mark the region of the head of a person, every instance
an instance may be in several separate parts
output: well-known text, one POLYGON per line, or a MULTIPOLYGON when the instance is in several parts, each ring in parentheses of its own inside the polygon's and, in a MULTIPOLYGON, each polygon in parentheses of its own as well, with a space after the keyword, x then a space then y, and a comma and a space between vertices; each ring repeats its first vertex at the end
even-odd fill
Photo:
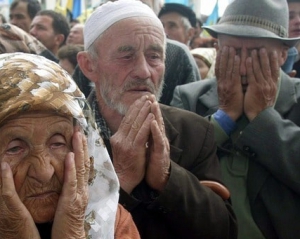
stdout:
POLYGON ((75 25, 81 22, 77 19, 72 19, 72 21, 71 19, 69 23, 70 29, 75 25))
POLYGON ((247 85, 246 77, 247 73, 246 68, 246 60, 250 55, 253 50, 258 50, 262 48, 265 48, 269 57, 273 52, 277 52, 278 60, 278 66, 281 67, 284 63, 287 57, 289 47, 293 46, 298 42, 300 38, 288 38, 288 8, 286 0, 250 0, 236 0, 229 4, 226 8, 223 15, 220 20, 216 25, 208 26, 204 27, 214 38, 218 38, 218 47, 222 47, 226 46, 235 48, 236 53, 240 56, 241 61, 240 66, 240 73, 243 85, 247 85))
POLYGON ((83 32, 84 24, 77 23, 79 24, 75 24, 70 30, 70 32, 67 38, 66 43, 67 44, 83 44, 84 42, 83 36, 83 32))
POLYGON ((42 10, 35 16, 31 24, 30 29, 30 34, 37 38, 40 41, 55 55, 57 55, 57 52, 60 47, 65 44, 68 35, 70 30, 69 25, 65 16, 53 10, 42 10))
POLYGON ((41 10, 41 6, 39 1, 37 0, 16 0, 11 3, 9 11, 9 22, 14 25, 15 25, 27 32, 29 32, 31 23, 36 14, 41 10))
POLYGON ((174 3, 166 3, 161 9, 158 16, 162 23, 167 37, 173 40, 176 40, 184 44, 189 45, 189 43, 194 36, 195 32, 196 23, 197 23, 196 19, 196 15, 192 9, 182 4, 174 3))
MULTIPOLYGON (((88 234, 96 238, 106 238, 95 232, 91 225, 95 224, 99 225, 104 224, 108 225, 97 212, 103 210, 102 206, 109 201, 113 207, 107 218, 111 225, 110 229, 114 228, 114 215, 111 219, 111 213, 115 214, 118 198, 118 182, 108 155, 97 130, 84 96, 70 76, 57 64, 43 57, 31 54, 21 53, 0 54, 0 131, 2 138, 0 145, 0 163, 5 162, 11 168, 16 191, 20 199, 31 215, 35 223, 43 223, 52 222, 62 190, 65 171, 65 161, 67 154, 73 150, 72 138, 74 132, 79 130, 86 135, 88 144, 88 153, 87 157, 94 158, 94 162, 91 161, 91 168, 89 205, 86 210, 86 230, 90 230, 88 234), (102 171, 101 176, 94 173, 102 171), (93 213, 93 217, 87 216, 93 213)), ((95 230, 99 232, 104 230, 95 230)))
POLYGON ((165 66, 164 62, 165 58, 166 38, 162 24, 151 8, 139 1, 131 0, 121 0, 113 2, 108 2, 98 7, 92 14, 85 24, 84 31, 84 41, 85 51, 78 53, 78 63, 85 76, 95 83, 98 101, 102 108, 105 107, 120 114, 124 114, 132 103, 143 95, 153 94, 159 99, 162 91, 165 66), (102 24, 95 24, 100 21, 102 24))
POLYGON ((56 64, 40 56, 22 53, 14 53, 10 54, 1 54, 0 59, 1 64, 0 71, 0 90, 1 94, 0 113, 0 131, 3 138, 0 145, 0 162, 5 162, 11 167, 14 177, 15 187, 22 202, 29 211, 36 223, 52 222, 56 207, 62 188, 64 173, 64 161, 67 154, 72 151, 72 137, 75 125, 83 128, 86 124, 82 107, 80 107, 80 101, 84 102, 84 97, 69 75, 56 64))
POLYGON ((300 37, 300 0, 287 0, 288 4, 289 12, 289 37, 291 38, 300 37))
POLYGON ((72 45, 67 45, 63 46, 58 50, 58 54, 57 54, 59 61, 59 65, 64 69, 71 75, 74 73, 75 68, 77 65, 77 53, 84 50, 84 46, 81 44, 70 44, 72 45))
POLYGON ((201 79, 205 79, 207 78, 209 79, 214 77, 214 69, 216 58, 216 49, 214 48, 196 48, 191 50, 191 53, 195 60, 199 70, 201 77, 201 79))

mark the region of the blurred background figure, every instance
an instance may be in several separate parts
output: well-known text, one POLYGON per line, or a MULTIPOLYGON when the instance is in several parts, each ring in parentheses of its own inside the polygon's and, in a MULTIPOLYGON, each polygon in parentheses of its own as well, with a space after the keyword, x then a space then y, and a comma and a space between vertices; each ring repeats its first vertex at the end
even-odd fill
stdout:
POLYGON ((215 77, 214 69, 216 57, 216 49, 214 48, 196 48, 191 50, 191 54, 192 54, 197 64, 201 77, 201 79, 211 78, 215 77))
POLYGON ((75 25, 81 22, 77 19, 71 19, 69 23, 70 29, 75 25))
POLYGON ((60 47, 64 45, 69 34, 70 28, 69 30, 69 25, 65 16, 52 10, 42 10, 35 16, 31 24, 30 30, 30 34, 34 36, 46 46, 49 51, 51 51, 56 57, 58 51, 60 47))
POLYGON ((74 73, 75 68, 77 65, 77 53, 84 50, 84 46, 83 45, 75 44, 69 44, 71 45, 66 45, 60 48, 57 55, 59 60, 59 65, 64 69, 71 75, 74 73))
MULTIPOLYGON (((300 0, 287 0, 288 4, 289 12, 289 38, 295 38, 300 37, 300 0)), ((299 43, 294 47, 289 49, 288 56, 288 57, 285 63, 282 67, 282 69, 292 77, 294 76, 299 78, 300 76, 300 58, 299 53, 300 49, 300 45, 299 43)))
POLYGON ((9 11, 9 21, 10 23, 19 27, 25 31, 28 32, 30 31, 30 26, 33 19, 37 13, 41 10, 41 6, 39 1, 37 0, 16 0, 11 3, 9 11))
POLYGON ((67 46, 69 44, 84 44, 83 36, 83 32, 84 24, 76 23, 78 24, 72 25, 74 26, 70 28, 70 32, 67 38, 66 42, 67 46))
POLYGON ((161 9, 158 16, 162 23, 166 34, 169 39, 176 40, 188 46, 189 46, 190 42, 195 34, 195 30, 197 22, 196 16, 194 12, 191 8, 186 6, 182 4, 174 3, 166 3, 161 9))

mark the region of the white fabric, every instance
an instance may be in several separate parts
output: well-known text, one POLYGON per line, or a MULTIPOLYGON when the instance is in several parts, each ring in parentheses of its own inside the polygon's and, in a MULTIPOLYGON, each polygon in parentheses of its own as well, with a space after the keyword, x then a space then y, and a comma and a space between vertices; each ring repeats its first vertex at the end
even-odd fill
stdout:
POLYGON ((119 1, 110 2, 110 1, 98 7, 91 15, 86 22, 83 32, 84 32, 84 46, 86 51, 94 41, 106 30, 115 23, 123 19, 134 17, 150 17, 157 21, 156 22, 162 26, 161 22, 150 7, 140 1, 136 0, 117 0, 119 1))

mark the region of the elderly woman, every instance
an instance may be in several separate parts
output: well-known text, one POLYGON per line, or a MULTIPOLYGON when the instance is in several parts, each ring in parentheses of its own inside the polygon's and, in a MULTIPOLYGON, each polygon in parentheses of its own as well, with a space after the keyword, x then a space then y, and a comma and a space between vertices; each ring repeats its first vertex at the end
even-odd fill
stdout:
POLYGON ((0 238, 10 239, 65 238, 74 238, 78 239, 89 238, 97 239, 108 238, 139 238, 137 230, 129 213, 118 204, 118 196, 119 184, 109 157, 93 121, 83 95, 69 75, 55 63, 43 57, 31 54, 20 53, 0 54, 0 160, 1 164, 0 183, 0 238))

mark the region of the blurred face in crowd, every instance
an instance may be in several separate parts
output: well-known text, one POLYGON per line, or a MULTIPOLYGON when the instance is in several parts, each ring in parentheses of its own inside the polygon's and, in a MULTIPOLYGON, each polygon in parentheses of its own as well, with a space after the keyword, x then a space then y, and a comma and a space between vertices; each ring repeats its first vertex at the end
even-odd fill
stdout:
POLYGON ((27 8, 28 3, 24 2, 19 2, 15 8, 10 10, 9 17, 9 22, 12 24, 17 26, 27 32, 29 32, 32 19, 30 17, 27 8))
POLYGON ((48 222, 53 220, 59 197, 62 189, 64 174, 64 163, 67 153, 71 151, 71 142, 73 131, 73 119, 70 117, 64 117, 53 114, 38 112, 26 113, 18 116, 12 117, 2 123, 0 127, 0 132, 2 139, 0 146, 0 158, 1 162, 7 162, 11 168, 13 175, 15 187, 20 199, 29 211, 36 223, 41 223, 48 222))
POLYGON ((288 3, 289 11, 289 37, 291 38, 295 38, 300 37, 300 2, 295 2, 291 3, 288 3))
POLYGON ((32 22, 30 30, 30 34, 37 38, 40 42, 42 42, 48 50, 50 50, 55 56, 60 44, 62 40, 61 38, 64 37, 62 34, 56 34, 52 26, 53 19, 51 17, 44 15, 38 16, 40 15, 36 16, 35 16, 32 22))
MULTIPOLYGON (((137 18, 129 18, 115 23, 94 43, 98 56, 96 60, 91 60, 93 72, 89 74, 89 78, 95 83, 98 95, 101 100, 100 104, 104 104, 110 108, 123 115, 131 105, 143 95, 155 94, 158 98, 162 90, 163 78, 165 67, 164 63, 165 57, 165 39, 163 29, 157 22, 150 18, 146 17, 139 17, 137 18)), ((80 56, 78 60, 80 64, 80 56)))
POLYGON ((82 24, 75 24, 70 30, 70 32, 67 38, 66 43, 67 44, 82 44, 84 43, 83 34, 83 29, 84 25, 82 24))
POLYGON ((201 77, 201 79, 205 79, 208 72, 210 68, 208 66, 201 58, 195 55, 193 55, 194 58, 198 67, 201 77))
POLYGON ((167 36, 169 39, 176 40, 184 44, 188 43, 191 37, 189 31, 184 24, 182 15, 176 12, 170 12, 164 14, 160 16, 160 19, 164 27, 165 32, 167 36))

